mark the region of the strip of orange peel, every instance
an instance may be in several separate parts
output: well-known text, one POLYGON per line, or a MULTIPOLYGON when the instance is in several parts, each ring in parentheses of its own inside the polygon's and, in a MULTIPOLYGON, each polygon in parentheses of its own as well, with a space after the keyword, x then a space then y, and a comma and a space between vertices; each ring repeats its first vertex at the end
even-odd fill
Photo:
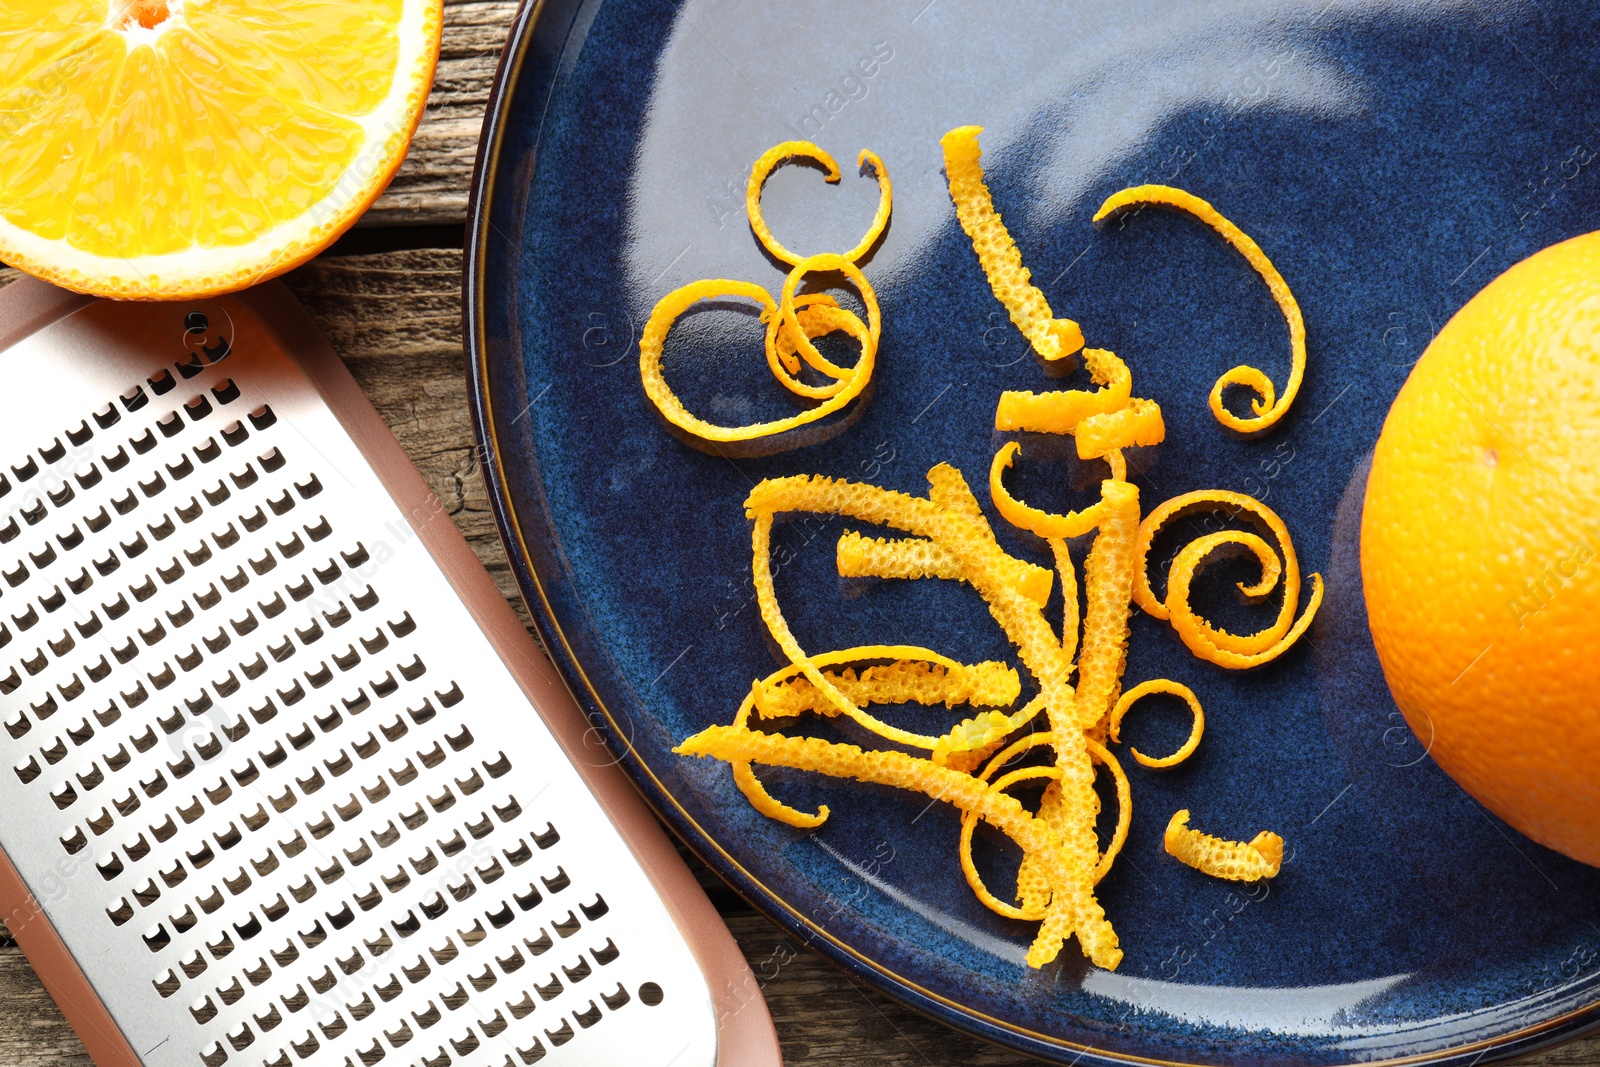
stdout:
POLYGON ((1202 659, 1232 669, 1252 668, 1275 658, 1290 647, 1312 622, 1325 594, 1320 574, 1311 575, 1312 592, 1305 610, 1296 618, 1302 584, 1298 562, 1287 526, 1268 506, 1248 495, 1225 490, 1199 490, 1175 497, 1154 508, 1139 526, 1133 589, 1133 601, 1153 617, 1169 620, 1187 647, 1202 659), (1239 582, 1240 592, 1252 602, 1269 595, 1282 579, 1283 601, 1273 624, 1252 634, 1238 636, 1210 625, 1188 606, 1193 577, 1209 555, 1227 545, 1252 553, 1261 565, 1261 577, 1253 583, 1239 582), (1278 547, 1277 552, 1262 537, 1248 531, 1222 530, 1201 536, 1181 549, 1170 568, 1165 599, 1158 600, 1149 582, 1148 557, 1153 540, 1168 520, 1199 511, 1224 511, 1234 518, 1243 518, 1271 534, 1278 547))
POLYGON ((1071 434, 1085 418, 1118 410, 1127 404, 1131 395, 1131 374, 1125 362, 1108 350, 1085 348, 1083 354, 1085 365, 1095 383, 1102 387, 1095 390, 1059 390, 1037 394, 1030 391, 1003 391, 996 407, 995 429, 1001 431, 1022 431, 1071 434))
POLYGON ((961 225, 971 240, 995 296, 1004 305, 1012 321, 1041 358, 1054 362, 1071 356, 1083 347, 1083 335, 1076 321, 1055 318, 1045 296, 1032 284, 1030 273, 993 202, 983 176, 978 139, 982 126, 963 126, 950 131, 941 139, 950 194, 961 225))
POLYGON ((1013 497, 1003 484, 1003 474, 1020 452, 1020 443, 1013 441, 1005 444, 996 454, 991 464, 989 481, 991 498, 998 512, 1011 524, 1045 538, 1074 538, 1093 531, 1105 518, 1107 506, 1103 499, 1081 509, 1063 514, 1056 514, 1032 507, 1013 497))
MULTIPOLYGON (((733 280, 718 279, 693 282, 665 295, 656 305, 640 336, 640 370, 645 393, 667 422, 696 437, 715 442, 735 442, 773 435, 813 423, 846 406, 863 392, 871 377, 875 362, 879 321, 875 296, 858 271, 852 276, 867 306, 870 320, 864 339, 860 330, 849 329, 863 344, 855 367, 842 369, 822 360, 843 379, 843 386, 818 405, 787 418, 735 427, 712 424, 689 412, 665 380, 662 371, 663 350, 668 333, 676 320, 698 301, 728 296, 755 301, 762 306, 764 320, 784 310, 762 286, 733 280)), ((808 317, 805 325, 799 320, 792 289, 786 282, 787 318, 797 336, 836 329, 834 318, 808 317)), ((802 354, 817 351, 809 339, 795 341, 802 354)), ((780 373, 778 378, 788 388, 798 381, 780 373)), ((776 358, 769 355, 769 365, 776 367, 776 358)), ((854 314, 839 308, 840 316, 854 314)))
POLYGON ((1278 396, 1270 378, 1259 369, 1246 365, 1235 366, 1218 378, 1210 393, 1209 404, 1214 417, 1227 428, 1248 436, 1267 431, 1283 417, 1299 391, 1306 367, 1306 337, 1303 315, 1286 281, 1256 242, 1204 200, 1181 189, 1162 185, 1144 185, 1116 192, 1103 203, 1093 220, 1097 226, 1118 212, 1140 205, 1157 205, 1183 210, 1211 227, 1244 256, 1265 282, 1288 323, 1291 349, 1291 368, 1283 394, 1278 396), (1227 409, 1222 400, 1228 386, 1240 386, 1257 394, 1251 401, 1252 417, 1239 417, 1227 409))
MULTIPOLYGON (((751 229, 764 248, 777 259, 791 266, 797 265, 803 258, 777 241, 764 219, 761 207, 761 197, 765 182, 774 170, 785 162, 797 159, 809 159, 821 164, 825 171, 825 180, 830 183, 838 183, 842 174, 833 157, 814 143, 807 141, 785 141, 770 148, 755 161, 747 184, 746 209, 751 229)), ((885 164, 876 153, 863 148, 858 158, 858 168, 865 170, 870 167, 878 182, 880 193, 876 212, 866 234, 856 246, 842 255, 846 259, 854 263, 867 253, 881 236, 889 220, 892 200, 892 186, 885 164)))
POLYGON ((1284 843, 1280 836, 1270 831, 1262 831, 1248 843, 1225 840, 1188 828, 1190 812, 1186 808, 1174 814, 1165 831, 1164 844, 1166 851, 1185 864, 1213 877, 1239 881, 1254 881, 1275 876, 1281 868, 1284 843))
POLYGON ((1131 747, 1129 751, 1140 764, 1153 769, 1165 769, 1177 766, 1189 757, 1198 747, 1204 730, 1204 717, 1202 707, 1197 697, 1189 687, 1169 679, 1154 679, 1143 682, 1122 694, 1112 712, 1109 725, 1110 739, 1114 742, 1120 741, 1120 727, 1123 719, 1134 703, 1148 695, 1165 694, 1177 696, 1185 701, 1192 713, 1191 732, 1181 747, 1166 757, 1156 758, 1150 757, 1131 747))
MULTIPOLYGON (((837 549, 837 568, 841 577, 898 579, 937 578, 960 580, 960 568, 947 552, 931 542, 915 538, 899 539, 870 538, 848 530, 840 538, 837 549)), ((1019 591, 1043 608, 1048 600, 1054 580, 1053 572, 1018 559, 1016 582, 1019 591)))

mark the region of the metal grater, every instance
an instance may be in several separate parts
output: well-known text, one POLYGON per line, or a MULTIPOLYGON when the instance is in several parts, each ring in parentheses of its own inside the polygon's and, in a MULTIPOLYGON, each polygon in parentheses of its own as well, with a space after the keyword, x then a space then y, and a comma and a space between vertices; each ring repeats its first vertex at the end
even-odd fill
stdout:
POLYGON ((0 797, 0 846, 137 1060, 152 1067, 401 1063, 427 1067, 557 1064, 712 1064, 718 1057, 714 997, 688 943, 637 861, 417 533, 346 429, 248 301, 228 298, 190 306, 91 303, 15 344, 2 356, 9 400, 0 427, 0 797))

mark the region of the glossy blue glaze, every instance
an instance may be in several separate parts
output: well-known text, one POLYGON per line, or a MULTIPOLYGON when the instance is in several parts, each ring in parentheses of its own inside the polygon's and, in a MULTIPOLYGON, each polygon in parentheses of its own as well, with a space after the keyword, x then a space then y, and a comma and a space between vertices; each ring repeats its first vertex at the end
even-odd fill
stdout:
MULTIPOLYGON (((1393 707, 1365 623, 1357 555, 1363 468, 1391 399, 1432 333, 1484 283, 1533 250, 1592 228, 1600 217, 1594 4, 1360 2, 1175 4, 1136 0, 982 6, 956 0, 874 4, 544 2, 513 33, 480 162, 466 303, 478 419, 499 519, 542 634, 597 726, 596 759, 621 759, 661 814, 730 883, 805 941, 911 1004, 981 1035, 1061 1062, 1147 1060, 1226 1064, 1325 1064, 1415 1059, 1466 1064, 1525 1051, 1591 1025, 1600 995, 1600 875, 1522 838, 1470 800, 1434 764, 1393 707), (753 607, 744 496, 761 477, 819 471, 923 494, 927 468, 947 460, 980 486, 998 441, 990 428, 1001 389, 1052 387, 990 293, 945 192, 938 136, 968 122, 984 125, 985 165, 997 204, 1052 305, 1130 363, 1136 392, 1162 404, 1169 433, 1136 478, 1146 507, 1190 488, 1250 491, 1285 517, 1305 568, 1327 577, 1327 602, 1305 641, 1265 670, 1230 674, 1193 659, 1163 623, 1135 614, 1127 682, 1165 676, 1191 684, 1207 706, 1206 740, 1185 767, 1163 775, 1129 765, 1136 805, 1126 851, 1099 891, 1128 955, 1115 974, 1088 967, 1073 944, 1042 973, 1021 964, 1034 925, 1000 920, 975 902, 955 867, 956 815, 913 795, 779 771, 764 774, 774 793, 802 807, 827 801, 834 815, 818 832, 798 832, 755 815, 719 763, 672 756, 673 743, 731 715, 752 680, 779 662, 753 607), (862 146, 880 152, 896 182, 893 225, 865 268, 881 299, 885 323, 874 392, 860 417, 831 440, 761 458, 699 452, 665 431, 639 386, 637 332, 661 295, 697 277, 745 278, 777 291, 784 273, 758 249, 741 211, 748 165, 773 142, 813 138, 846 165, 838 187, 804 166, 781 170, 768 185, 767 217, 782 240, 801 251, 846 249, 869 220, 877 190, 848 165, 862 146), (1280 428, 1254 442, 1228 438, 1205 409, 1205 395, 1222 370, 1247 361, 1284 383, 1288 352, 1281 315, 1244 260, 1192 218, 1148 211, 1096 232, 1089 216, 1111 191, 1146 182, 1176 183, 1210 200, 1268 251, 1305 308, 1311 358, 1303 392, 1280 428), (1212 882, 1163 855, 1161 829, 1179 806, 1202 828, 1242 839, 1270 827, 1287 839, 1291 858, 1269 887, 1212 882)), ((887 640, 921 643, 971 661, 1010 654, 978 596, 951 583, 842 583, 831 562, 840 519, 779 526, 779 592, 800 640, 814 650, 887 640)), ((691 409, 730 424, 795 410, 766 374, 754 317, 725 307, 687 317, 668 345, 668 373, 691 409)), ((1044 507, 1086 502, 1094 476, 1030 440, 1016 489, 1044 507)), ((1187 731, 1184 717, 1154 701, 1128 724, 1133 743, 1158 752, 1187 731)), ((1218 620, 1253 628, 1249 608, 1202 593, 1218 620)), ((1000 524, 1007 549, 1043 563, 1041 544, 1000 524)), ((978 853, 1004 895, 1004 847, 990 841, 978 853)))

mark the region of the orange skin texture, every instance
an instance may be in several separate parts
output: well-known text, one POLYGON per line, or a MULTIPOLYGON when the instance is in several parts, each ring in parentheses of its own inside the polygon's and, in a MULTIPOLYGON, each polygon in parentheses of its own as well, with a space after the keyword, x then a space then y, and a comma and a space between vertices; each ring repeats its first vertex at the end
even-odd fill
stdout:
POLYGON ((1600 675, 1594 665, 1600 643, 1600 386, 1600 234, 1590 234, 1545 249, 1497 277, 1450 320, 1411 372, 1388 415, 1374 455, 1363 511, 1361 561, 1371 631, 1390 689, 1413 731, 1443 769, 1477 800, 1533 840, 1590 865, 1600 865, 1600 675))

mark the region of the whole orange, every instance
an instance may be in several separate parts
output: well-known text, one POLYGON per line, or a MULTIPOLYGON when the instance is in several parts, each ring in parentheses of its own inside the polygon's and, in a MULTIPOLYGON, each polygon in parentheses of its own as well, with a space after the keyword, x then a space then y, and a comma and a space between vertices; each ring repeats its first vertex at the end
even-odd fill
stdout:
POLYGON ((1361 562, 1370 626, 1386 679, 1412 730, 1436 760, 1468 793, 1524 834, 1587 864, 1600 865, 1600 234, 1589 234, 1542 250, 1497 277, 1450 320, 1414 367, 1387 416, 1372 462, 1363 512, 1361 562))

